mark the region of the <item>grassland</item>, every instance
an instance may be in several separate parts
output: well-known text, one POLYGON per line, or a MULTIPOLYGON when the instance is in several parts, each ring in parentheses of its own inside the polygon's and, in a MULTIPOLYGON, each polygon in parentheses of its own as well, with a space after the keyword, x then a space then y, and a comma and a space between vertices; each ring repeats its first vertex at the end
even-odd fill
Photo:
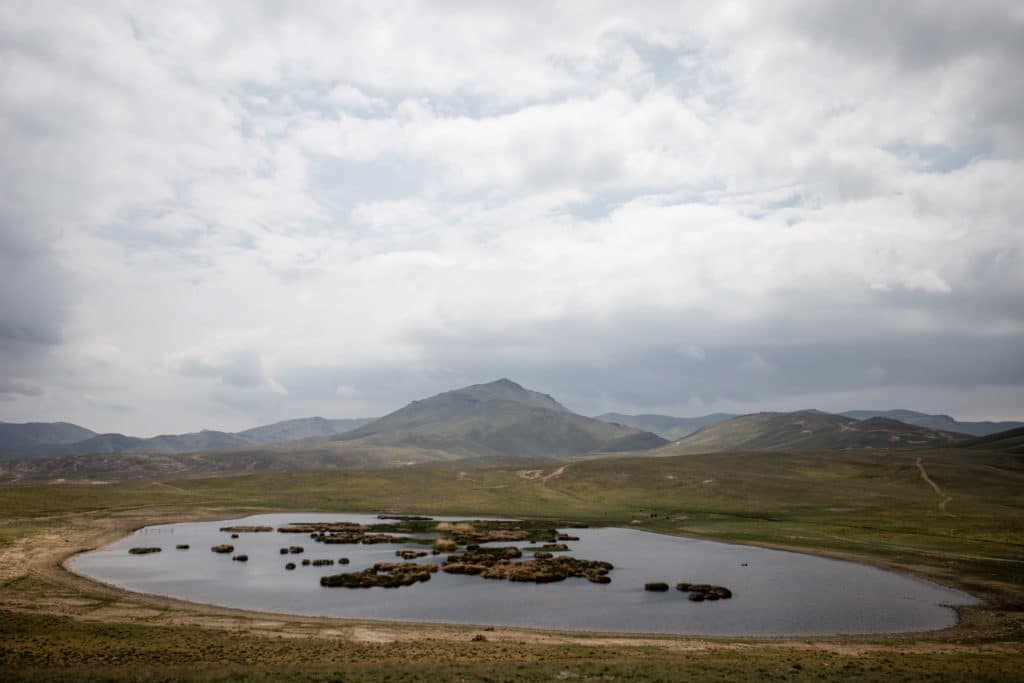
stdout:
POLYGON ((153 678, 344 680, 673 680, 774 679, 799 680, 944 679, 1010 680, 1024 677, 1024 458, 999 452, 935 449, 930 451, 729 454, 601 459, 549 465, 542 462, 486 468, 456 462, 378 471, 274 473, 105 484, 15 485, 0 490, 0 679, 153 678), (660 532, 798 549, 896 567, 966 589, 988 601, 986 606, 962 609, 960 627, 928 634, 783 640, 679 638, 552 633, 507 628, 487 633, 487 643, 469 642, 478 629, 309 619, 253 614, 125 593, 75 577, 59 568, 67 554, 110 540, 138 525, 174 519, 214 518, 267 510, 410 512, 465 515, 506 514, 628 525, 660 532), (922 479, 917 457, 944 496, 922 479))

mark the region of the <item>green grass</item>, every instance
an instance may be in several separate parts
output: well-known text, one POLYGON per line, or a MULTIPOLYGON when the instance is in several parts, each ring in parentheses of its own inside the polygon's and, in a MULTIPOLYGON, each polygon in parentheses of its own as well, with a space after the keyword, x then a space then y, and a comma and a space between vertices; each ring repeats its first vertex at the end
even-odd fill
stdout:
POLYGON ((571 463, 563 475, 544 482, 523 478, 515 467, 461 470, 427 465, 382 471, 306 472, 187 479, 164 482, 141 481, 99 485, 22 485, 0 488, 0 516, 21 518, 17 525, 0 525, 0 544, 8 541, 41 516, 97 510, 110 514, 141 508, 185 509, 210 506, 237 509, 418 512, 439 514, 561 517, 605 524, 632 524, 666 533, 848 553, 926 570, 937 578, 958 582, 1004 603, 1020 604, 1024 569, 1024 457, 985 452, 937 449, 922 454, 931 477, 952 497, 946 516, 938 510, 938 496, 921 478, 914 461, 920 452, 847 452, 816 454, 718 454, 655 458, 607 458, 571 463))
POLYGON ((429 681, 450 680, 483 682, 575 680, 606 681, 710 681, 732 680, 843 681, 888 680, 923 681, 966 680, 1021 681, 1020 659, 990 648, 956 649, 955 656, 941 650, 905 653, 895 648, 870 648, 853 653, 842 648, 805 649, 785 646, 746 646, 674 652, 642 645, 625 650, 601 643, 541 644, 503 641, 475 643, 469 641, 443 644, 426 640, 376 644, 366 644, 318 639, 280 639, 195 628, 112 624, 98 625, 52 616, 4 614, 0 631, 0 680, 63 681, 108 680, 158 681, 187 680, 238 681, 429 681))
MULTIPOLYGON (((292 472, 105 484, 17 485, 0 488, 0 546, 40 533, 69 533, 98 518, 166 519, 200 510, 225 517, 253 511, 383 511, 432 514, 524 516, 632 526, 653 531, 838 554, 909 569, 982 596, 998 607, 985 627, 960 630, 936 647, 901 649, 916 636, 872 637, 879 649, 853 656, 839 651, 719 644, 711 653, 625 647, 515 643, 468 643, 435 642, 367 644, 319 639, 282 639, 182 626, 93 623, 51 614, 22 614, 0 609, 0 679, 90 679, 99 677, 153 679, 431 680, 822 680, 1012 680, 1024 671, 1024 477, 1024 457, 1008 454, 947 448, 916 452, 758 453, 600 459, 572 462, 561 475, 543 481, 522 476, 524 468, 553 473, 556 464, 531 463, 520 468, 503 460, 500 467, 460 469, 459 462, 376 471, 292 472), (952 499, 945 515, 938 509, 939 496, 922 480, 914 460, 920 455, 930 476, 952 499)), ((47 595, 48 585, 30 574, 7 582, 5 595, 31 598, 47 595)))

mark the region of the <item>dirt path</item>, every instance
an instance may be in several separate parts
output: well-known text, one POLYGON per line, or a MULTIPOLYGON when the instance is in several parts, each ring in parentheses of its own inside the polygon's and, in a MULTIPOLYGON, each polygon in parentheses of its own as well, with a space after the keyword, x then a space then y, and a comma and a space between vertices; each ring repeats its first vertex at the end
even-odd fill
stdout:
POLYGON ((550 473, 542 477, 541 481, 546 484, 549 480, 560 477, 564 473, 569 464, 561 466, 550 473))
POLYGON ((948 496, 934 480, 928 474, 923 464, 923 458, 918 456, 915 463, 920 473, 922 479, 929 484, 940 498, 938 505, 938 509, 944 514, 950 516, 955 516, 947 511, 947 504, 952 501, 952 497, 948 496))

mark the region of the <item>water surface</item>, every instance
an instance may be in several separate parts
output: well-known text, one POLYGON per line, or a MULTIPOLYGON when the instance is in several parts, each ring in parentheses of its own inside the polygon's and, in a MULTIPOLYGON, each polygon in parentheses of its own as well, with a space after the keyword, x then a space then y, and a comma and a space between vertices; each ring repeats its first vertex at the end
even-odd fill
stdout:
MULTIPOLYGON (((580 579, 537 585, 437 573, 427 582, 397 589, 322 588, 320 576, 364 569, 380 561, 398 561, 395 550, 424 546, 392 544, 363 545, 319 544, 303 533, 244 533, 236 540, 218 528, 233 525, 267 525, 276 528, 289 523, 319 521, 381 522, 374 515, 290 513, 257 515, 235 520, 149 526, 107 547, 77 556, 71 564, 77 572, 131 590, 241 609, 315 616, 500 625, 594 631, 722 635, 816 635, 930 630, 956 624, 956 614, 948 605, 977 604, 973 596, 912 577, 863 565, 789 552, 674 537, 621 528, 560 529, 581 538, 569 544, 572 557, 613 562, 610 585, 599 585, 580 579), (698 603, 688 601, 685 592, 651 593, 642 589, 648 581, 707 583, 727 586, 735 594, 732 600, 698 603), (245 564, 210 551, 211 545, 230 543, 250 558, 245 564), (349 557, 351 565, 321 567, 301 566, 301 559, 349 557), (129 547, 158 545, 163 551, 149 555, 128 555, 129 547), (295 544, 304 546, 305 554, 281 556, 279 548, 295 544), (284 569, 288 561, 299 565, 292 572, 284 569), (185 542, 191 550, 174 549, 185 542)), ((422 558, 419 562, 440 562, 445 555, 422 558)), ((467 519, 435 516, 438 521, 467 519)))

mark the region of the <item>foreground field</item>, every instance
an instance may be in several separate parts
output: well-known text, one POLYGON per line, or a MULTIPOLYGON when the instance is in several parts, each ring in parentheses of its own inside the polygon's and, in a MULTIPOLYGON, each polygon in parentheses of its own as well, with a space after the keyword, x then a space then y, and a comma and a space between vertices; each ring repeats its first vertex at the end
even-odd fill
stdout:
POLYGON ((10 486, 0 491, 0 678, 153 678, 345 680, 554 680, 820 679, 1012 679, 1024 672, 1024 500, 1024 468, 1020 456, 942 449, 918 453, 728 454, 658 458, 612 458, 569 463, 486 468, 458 462, 372 472, 313 472, 105 484, 10 486), (486 633, 470 627, 367 623, 253 614, 125 593, 68 574, 59 565, 70 553, 107 542, 139 525, 175 520, 228 517, 260 510, 382 511, 524 515, 635 526, 661 532, 801 549, 896 567, 964 588, 990 604, 962 610, 962 625, 946 631, 913 635, 776 640, 611 636, 500 629, 486 633), (470 642, 482 632, 487 642, 470 642))

